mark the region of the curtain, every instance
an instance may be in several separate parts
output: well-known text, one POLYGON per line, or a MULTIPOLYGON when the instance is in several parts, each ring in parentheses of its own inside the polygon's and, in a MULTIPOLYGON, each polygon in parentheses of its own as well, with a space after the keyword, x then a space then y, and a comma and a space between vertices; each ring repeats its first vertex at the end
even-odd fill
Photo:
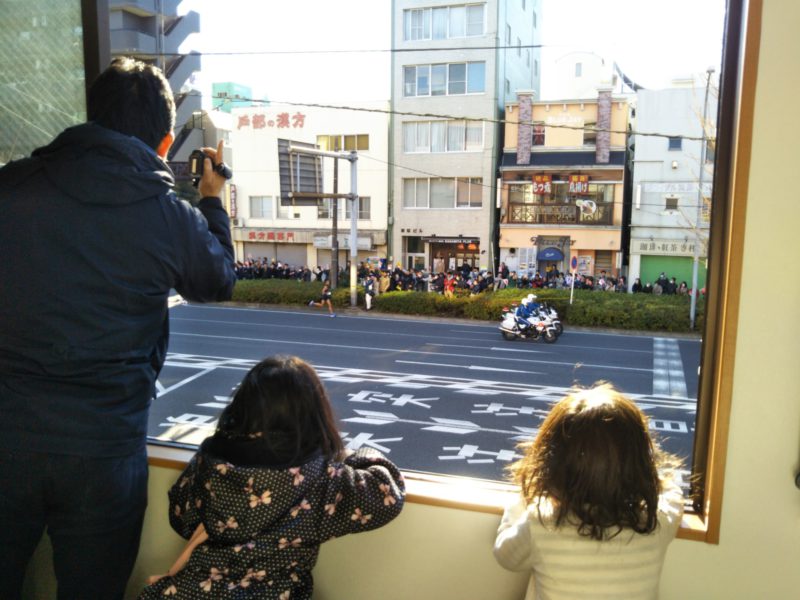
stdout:
POLYGON ((450 178, 437 178, 430 180, 431 184, 431 189, 430 208, 454 208, 454 179, 450 178))
POLYGON ((446 137, 447 121, 431 121, 431 152, 445 152, 447 148, 446 143, 446 137))
POLYGON ((442 8, 434 8, 432 15, 433 26, 432 27, 432 39, 447 39, 447 7, 442 8))
POLYGON ((465 147, 465 121, 448 121, 447 150, 451 152, 458 151, 464 151, 465 147))
POLYGON ((466 123, 466 150, 483 150, 483 124, 479 122, 470 121, 466 123))

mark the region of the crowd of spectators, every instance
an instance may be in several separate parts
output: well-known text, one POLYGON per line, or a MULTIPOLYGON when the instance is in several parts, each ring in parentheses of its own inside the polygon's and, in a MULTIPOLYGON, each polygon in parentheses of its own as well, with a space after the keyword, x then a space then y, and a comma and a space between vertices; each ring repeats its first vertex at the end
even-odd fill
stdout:
MULTIPOLYGON (((510 271, 505 264, 501 263, 496 273, 470 266, 466 263, 445 273, 435 273, 422 269, 403 269, 397 266, 392 269, 380 268, 363 261, 358 268, 358 282, 364 284, 369 276, 374 283, 376 294, 392 291, 413 291, 441 293, 447 296, 468 294, 475 295, 490 290, 494 291, 507 288, 530 289, 544 288, 555 289, 571 288, 573 284, 573 274, 561 272, 556 267, 548 267, 544 273, 536 272, 531 275, 510 271)), ((685 281, 677 283, 675 277, 668 278, 663 271, 655 282, 642 284, 640 278, 636 278, 630 289, 624 276, 615 277, 602 270, 596 276, 580 274, 575 274, 574 289, 628 293, 648 293, 656 295, 690 295, 690 290, 685 281)), ((307 266, 294 266, 283 262, 262 258, 236 262, 236 274, 238 279, 277 279, 324 282, 331 279, 330 268, 318 266, 312 269, 307 266)), ((344 286, 349 284, 349 262, 339 270, 338 284, 344 286)))

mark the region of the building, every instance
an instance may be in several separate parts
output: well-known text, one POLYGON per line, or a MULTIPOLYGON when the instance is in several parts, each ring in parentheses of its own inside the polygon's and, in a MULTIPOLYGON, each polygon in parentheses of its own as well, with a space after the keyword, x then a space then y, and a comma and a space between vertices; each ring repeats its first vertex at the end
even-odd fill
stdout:
MULTIPOLYGON (((704 152, 701 140, 704 136, 703 117, 705 98, 705 85, 692 80, 675 81, 673 88, 658 90, 640 90, 637 95, 636 130, 642 132, 660 132, 667 136, 634 135, 633 184, 629 270, 629 282, 640 277, 642 284, 655 282, 661 272, 692 287, 693 259, 696 250, 700 259, 698 267, 698 286, 705 286, 708 232, 710 223, 710 203, 713 173, 713 145, 704 152), (701 172, 703 183, 700 192, 701 172)), ((706 123, 716 123, 716 100, 708 103, 706 123)), ((706 137, 714 134, 706 127, 706 137)))
POLYGON ((626 147, 626 135, 629 117, 629 104, 625 98, 613 96, 609 88, 600 88, 594 100, 564 100, 535 102, 530 91, 517 92, 518 100, 506 106, 505 141, 500 169, 501 174, 499 258, 511 269, 529 276, 553 266, 560 271, 575 270, 584 275, 593 276, 603 271, 616 276, 621 271, 626 147))
MULTIPOLYGON (((231 212, 236 260, 264 259, 279 261, 295 266, 329 267, 332 257, 332 200, 326 199, 312 205, 287 205, 281 202, 281 185, 278 147, 283 142, 292 142, 331 151, 357 151, 357 192, 360 197, 357 240, 359 260, 386 258, 388 168, 387 163, 388 131, 387 104, 383 102, 362 106, 378 112, 290 106, 275 104, 232 109, 233 122, 230 138, 235 157, 231 212)), ((338 263, 343 267, 349 259, 350 202, 341 198, 338 203, 337 219, 338 263)), ((332 193, 334 188, 332 159, 323 159, 318 164, 323 192, 332 193)), ((351 192, 350 162, 340 159, 338 170, 338 193, 351 192)))
POLYGON ((541 21, 540 0, 495 0, 467 4, 433 0, 393 0, 392 118, 390 144, 391 184, 390 258, 406 268, 431 268, 437 272, 465 264, 491 269, 496 261, 493 241, 496 235, 495 206, 497 162, 496 151, 502 132, 499 122, 505 103, 515 89, 538 89, 540 77, 540 50, 534 46, 540 41, 541 21))
POLYGON ((252 89, 248 86, 232 82, 222 82, 218 83, 212 83, 212 109, 219 110, 230 113, 233 108, 245 108, 253 105, 253 100, 252 89))
POLYGON ((83 65, 82 28, 77 26, 81 13, 80 7, 74 3, 38 2, 1 2, 0 7, 0 21, 4 33, 0 37, 0 165, 28 155, 34 149, 48 144, 56 134, 65 128, 85 121, 85 78, 83 65))
POLYGON ((191 151, 203 145, 198 130, 192 127, 193 114, 201 109, 201 95, 190 87, 193 74, 201 69, 200 55, 196 53, 178 55, 179 47, 189 35, 200 31, 200 15, 193 10, 179 17, 178 12, 179 0, 165 0, 157 2, 150 0, 108 0, 111 55, 116 56, 129 56, 154 64, 161 68, 170 83, 175 98, 176 110, 175 140, 169 154, 170 162, 186 162, 191 151))

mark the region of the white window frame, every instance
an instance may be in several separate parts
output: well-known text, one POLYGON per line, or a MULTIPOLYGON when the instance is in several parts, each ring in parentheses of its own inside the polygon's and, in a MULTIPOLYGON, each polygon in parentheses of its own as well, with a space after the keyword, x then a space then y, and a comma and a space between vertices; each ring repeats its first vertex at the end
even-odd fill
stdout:
POLYGON ((484 125, 482 121, 456 120, 438 120, 434 121, 408 121, 403 123, 403 153, 408 154, 430 154, 464 152, 481 152, 484 148, 484 125), (443 126, 444 149, 440 150, 435 150, 433 126, 443 126), (451 129, 458 125, 463 125, 463 134, 459 136, 462 142, 458 147, 454 147, 451 143, 453 133, 451 129))
POLYGON ((248 197, 248 206, 250 213, 250 217, 256 219, 267 219, 272 220, 274 217, 274 197, 267 195, 252 195, 248 197), (258 202, 259 209, 254 211, 255 206, 254 202, 258 202), (265 206, 268 209, 265 211, 265 206))
POLYGON ((403 41, 409 41, 451 39, 460 39, 472 37, 478 37, 486 35, 486 2, 479 3, 469 3, 423 8, 404 9, 403 14, 403 41), (463 16, 458 20, 462 21, 459 26, 463 34, 454 34, 451 25, 452 11, 463 10, 463 16), (443 35, 439 35, 435 32, 434 23, 434 16, 441 18, 444 25, 443 35), (476 14, 480 14, 480 20, 475 20, 476 14))
POLYGON ((404 210, 477 210, 483 208, 483 179, 479 177, 445 177, 441 178, 402 178, 402 191, 403 195, 402 206, 404 210), (434 183, 448 185, 448 181, 452 183, 452 206, 431 207, 431 195, 434 183), (467 183, 468 197, 466 205, 459 205, 458 198, 458 185, 459 181, 467 183), (424 205, 421 205, 417 196, 420 189, 424 189, 426 194, 424 205), (408 187, 414 190, 414 200, 407 198, 406 192, 408 187), (479 195, 477 199, 473 199, 473 194, 479 195))
POLYGON ((404 65, 403 70, 403 97, 409 97, 452 96, 477 95, 486 93, 486 61, 470 61, 466 62, 442 63, 414 65, 404 65), (464 65, 465 77, 463 81, 464 92, 450 93, 451 86, 463 82, 451 80, 451 69, 457 65, 464 65), (433 94, 433 72, 435 67, 445 67, 445 82, 443 94, 433 94), (470 73, 472 65, 482 65, 483 71, 483 79, 480 91, 470 91, 471 82, 470 73), (427 71, 427 93, 423 94, 419 93, 420 89, 420 70, 422 70, 422 77, 427 71), (408 93, 410 86, 409 76, 413 70, 413 93, 408 93))

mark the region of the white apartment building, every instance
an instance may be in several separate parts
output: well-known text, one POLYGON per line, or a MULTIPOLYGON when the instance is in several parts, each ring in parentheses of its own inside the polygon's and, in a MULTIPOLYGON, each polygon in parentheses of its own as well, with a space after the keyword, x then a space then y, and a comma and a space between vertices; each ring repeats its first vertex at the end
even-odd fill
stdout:
MULTIPOLYGON (((706 90, 705 81, 676 80, 672 88, 657 90, 640 90, 637 95, 636 132, 666 134, 661 136, 634 135, 633 194, 628 278, 631 284, 639 277, 642 284, 653 283, 663 271, 668 278, 675 277, 678 284, 684 281, 691 287, 695 244, 699 244, 698 288, 705 286, 707 247, 711 205, 710 205, 713 171, 713 144, 708 144, 706 153, 702 151, 703 119, 706 90)), ((712 89, 708 99, 706 123, 716 123, 717 100, 712 89)), ((714 135, 712 127, 706 129, 706 137, 714 135)))
POLYGON ((540 78, 540 49, 532 47, 541 40, 541 0, 491 0, 465 3, 437 0, 393 0, 392 63, 392 112, 390 146, 390 189, 389 254, 394 263, 407 268, 431 268, 437 272, 466 264, 491 269, 496 263, 497 216, 496 197, 499 148, 502 148, 502 115, 505 104, 519 88, 538 91, 540 78))
MULTIPOLYGON (((285 206, 281 204, 278 144, 282 140, 313 145, 324 150, 357 151, 357 192, 359 196, 357 245, 359 260, 386 258, 388 167, 388 103, 363 104, 360 108, 377 109, 381 112, 295 106, 273 103, 263 106, 232 109, 232 126, 230 142, 234 155, 230 210, 236 259, 240 261, 265 258, 296 266, 327 267, 331 264, 332 230, 332 200, 324 200, 312 206, 285 206)), ((337 235, 340 267, 350 259, 350 202, 341 198, 338 202, 337 235)), ((351 193, 350 161, 340 159, 338 170, 338 193, 351 193)), ((333 193, 333 159, 321 160, 322 192, 333 193)))

